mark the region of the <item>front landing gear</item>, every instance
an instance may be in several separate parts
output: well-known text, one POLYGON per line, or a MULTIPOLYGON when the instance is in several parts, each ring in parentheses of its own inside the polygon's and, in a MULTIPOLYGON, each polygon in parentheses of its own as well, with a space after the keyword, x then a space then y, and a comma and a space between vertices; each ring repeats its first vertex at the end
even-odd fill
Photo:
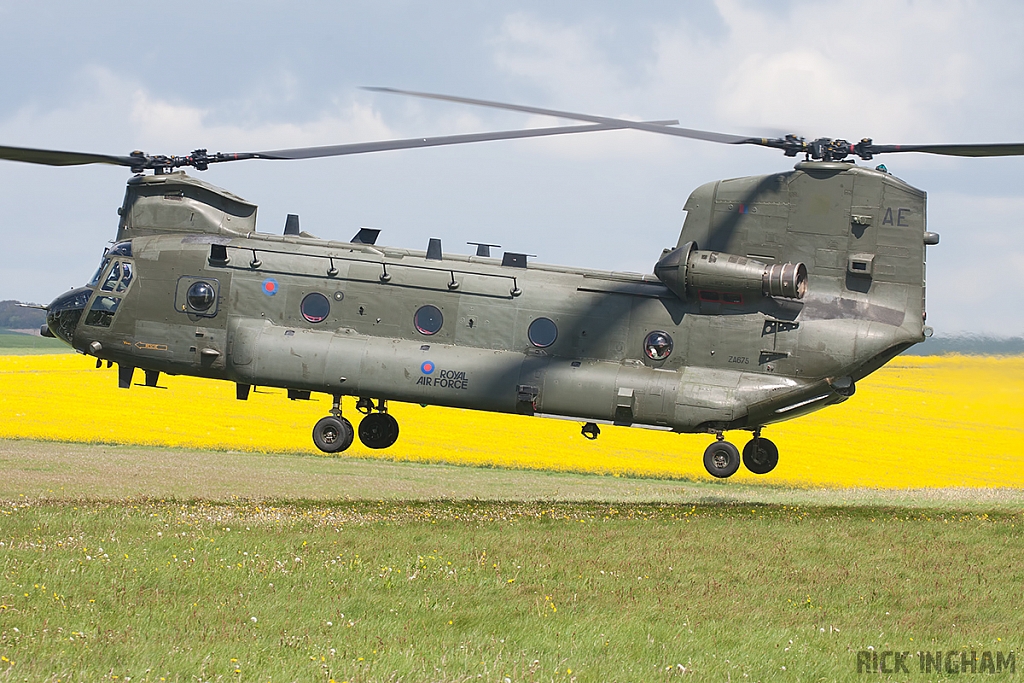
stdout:
POLYGON ((722 435, 718 433, 718 440, 706 448, 703 458, 704 465, 709 474, 717 478, 728 478, 738 470, 740 463, 740 454, 736 446, 725 440, 722 435))
POLYGON ((314 444, 322 451, 326 453, 336 453, 346 450, 352 443, 354 439, 354 430, 351 422, 342 416, 340 405, 341 395, 335 395, 331 411, 331 415, 320 419, 314 426, 312 434, 314 444))
POLYGON ((386 401, 380 398, 375 406, 372 399, 361 398, 357 403, 357 410, 365 414, 358 427, 358 434, 361 442, 367 447, 373 449, 384 449, 389 447, 397 441, 399 434, 399 426, 397 420, 387 412, 386 401))

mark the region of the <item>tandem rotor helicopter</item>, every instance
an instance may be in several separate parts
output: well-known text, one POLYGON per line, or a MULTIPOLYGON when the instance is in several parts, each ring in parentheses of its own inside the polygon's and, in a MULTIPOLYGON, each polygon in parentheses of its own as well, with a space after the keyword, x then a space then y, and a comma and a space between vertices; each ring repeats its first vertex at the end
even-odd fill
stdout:
POLYGON ((1024 144, 890 145, 829 139, 753 138, 680 128, 675 121, 640 122, 434 94, 370 87, 385 92, 578 120, 581 125, 259 152, 210 154, 202 148, 187 156, 105 155, 0 146, 0 159, 57 166, 110 163, 131 168, 115 240, 89 283, 59 296, 47 308, 44 334, 59 337, 80 352, 118 366, 119 386, 128 389, 137 368, 154 387, 161 372, 234 381, 238 399, 245 400, 253 386, 283 387, 294 400, 318 391, 333 396, 333 408, 313 427, 313 441, 322 452, 341 452, 358 436, 368 448, 387 448, 398 440, 399 426, 387 407, 393 401, 577 419, 586 438, 597 438, 602 423, 715 435, 702 460, 710 475, 729 478, 742 464, 753 473, 768 474, 778 463, 778 448, 761 434, 763 427, 842 402, 853 394, 858 381, 931 333, 925 325, 925 249, 940 239, 926 228, 926 194, 884 171, 855 164, 883 153, 914 152, 968 157, 1024 155, 1024 144), (760 145, 803 157, 791 171, 707 183, 691 192, 677 245, 665 250, 647 275, 528 263, 527 254, 505 251, 499 260, 482 243, 472 256, 448 254, 434 238, 425 252, 377 245, 378 230, 362 229, 348 242, 322 240, 299 230, 298 217, 290 214, 281 235, 256 232, 256 205, 176 169, 247 159, 299 159, 629 128, 732 145, 760 145), (357 398, 358 429, 341 413, 344 395, 357 398), (731 429, 753 433, 741 451, 723 437, 731 429))

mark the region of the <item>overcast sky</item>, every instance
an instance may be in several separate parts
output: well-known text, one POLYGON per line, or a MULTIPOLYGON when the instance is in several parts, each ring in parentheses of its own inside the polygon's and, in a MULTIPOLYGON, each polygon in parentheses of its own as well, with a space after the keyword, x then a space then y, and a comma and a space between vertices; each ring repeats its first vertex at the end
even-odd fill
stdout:
MULTIPOLYGON (((359 85, 384 85, 640 119, 678 119, 683 126, 741 134, 826 136, 889 143, 1024 141, 1024 4, 1012 2, 744 2, 430 2, 11 2, 0 0, 0 144, 119 154, 141 149, 151 153, 184 154, 199 146, 215 151, 247 151, 558 124, 558 120, 364 92, 359 85)), ((430 237, 441 237, 446 251, 467 253, 466 240, 490 241, 548 262, 649 273, 664 247, 676 244, 687 194, 706 181, 790 169, 793 161, 772 150, 734 147, 625 131, 554 139, 509 141, 308 161, 255 161, 214 167, 200 176, 258 204, 260 230, 280 233, 287 213, 300 213, 302 228, 325 238, 348 239, 363 225, 382 229, 381 243, 424 249, 430 237)), ((941 233, 941 245, 929 248, 929 321, 939 333, 1024 334, 1024 159, 946 159, 921 155, 893 155, 883 159, 890 171, 929 193, 929 229, 941 233)), ((115 230, 127 170, 113 167, 49 168, 0 161, 0 297, 45 302, 88 279, 115 230)))

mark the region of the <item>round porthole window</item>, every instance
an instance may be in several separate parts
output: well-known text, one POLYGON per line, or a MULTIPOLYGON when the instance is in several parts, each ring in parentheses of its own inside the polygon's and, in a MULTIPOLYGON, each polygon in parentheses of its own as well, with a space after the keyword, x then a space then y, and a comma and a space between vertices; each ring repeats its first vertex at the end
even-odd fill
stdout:
POLYGON ((199 311, 206 311, 212 306, 216 298, 216 292, 211 284, 204 281, 197 281, 190 286, 186 295, 188 305, 192 310, 199 311))
POLYGON ((312 293, 305 296, 302 301, 300 307, 301 313, 304 319, 311 323, 319 323, 324 321, 330 313, 330 304, 327 298, 323 294, 317 293, 312 293))
POLYGON ((654 331, 647 335, 644 344, 644 349, 646 356, 652 360, 663 360, 669 357, 673 349, 673 342, 671 336, 662 331, 654 331))
POLYGON ((534 320, 530 325, 528 329, 528 338, 533 345, 540 348, 545 348, 551 346, 557 338, 557 326, 551 319, 541 317, 534 320))
POLYGON ((436 307, 432 305, 426 305, 419 308, 414 315, 414 325, 419 332, 425 335, 432 335, 438 332, 441 328, 443 324, 443 317, 441 311, 436 307))

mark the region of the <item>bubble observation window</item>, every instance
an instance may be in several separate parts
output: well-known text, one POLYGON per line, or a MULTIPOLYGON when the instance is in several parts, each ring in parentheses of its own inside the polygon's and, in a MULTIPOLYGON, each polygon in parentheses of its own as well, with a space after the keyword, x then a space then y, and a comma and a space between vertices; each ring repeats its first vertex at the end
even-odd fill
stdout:
POLYGON ((414 316, 414 325, 419 332, 425 335, 432 335, 438 332, 441 328, 443 324, 443 317, 441 311, 436 307, 432 305, 424 305, 417 310, 414 316))
POLYGON ((330 312, 330 303, 325 295, 315 292, 305 296, 302 301, 300 307, 301 313, 304 319, 311 323, 319 323, 324 321, 328 316, 330 312))
POLYGON ((197 281, 190 286, 187 292, 186 297, 188 305, 193 311, 207 311, 214 304, 216 297, 216 293, 214 288, 210 283, 203 281, 197 281))
POLYGON ((663 360, 669 357, 673 349, 673 341, 670 335, 662 331, 654 331, 647 335, 644 344, 644 349, 646 356, 652 360, 663 360))
POLYGON ((542 317, 534 320, 530 325, 528 331, 528 338, 533 345, 539 348, 545 348, 551 346, 557 338, 557 326, 553 321, 547 318, 542 317))

